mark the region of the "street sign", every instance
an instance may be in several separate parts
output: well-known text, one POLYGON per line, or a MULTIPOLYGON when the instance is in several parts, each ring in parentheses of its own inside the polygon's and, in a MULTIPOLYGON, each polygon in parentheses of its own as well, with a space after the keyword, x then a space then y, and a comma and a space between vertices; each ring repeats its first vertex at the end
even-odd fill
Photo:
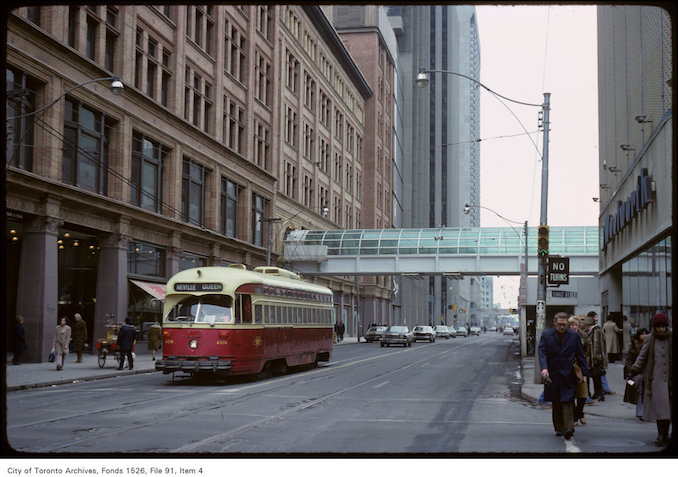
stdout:
POLYGON ((549 256, 548 263, 547 283, 550 285, 558 285, 569 284, 569 257, 561 257, 549 256))

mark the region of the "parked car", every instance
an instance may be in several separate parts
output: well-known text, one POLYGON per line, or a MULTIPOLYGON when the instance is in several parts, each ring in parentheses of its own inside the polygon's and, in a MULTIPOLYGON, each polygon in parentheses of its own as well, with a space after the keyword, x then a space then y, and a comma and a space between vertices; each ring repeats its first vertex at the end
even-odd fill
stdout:
POLYGON ((390 326, 382 333, 381 343, 381 347, 388 346, 392 344, 401 344, 404 346, 411 346, 413 341, 413 335, 407 327, 408 326, 390 326))
POLYGON ((466 328, 464 327, 460 327, 456 329, 456 336, 461 336, 468 337, 468 333, 466 328))
POLYGON ((513 336, 514 335, 514 331, 513 328, 509 327, 505 327, 503 330, 503 335, 509 335, 513 336))
POLYGON ((481 329, 478 327, 471 327, 470 330, 470 334, 471 336, 476 335, 474 336, 479 336, 481 332, 481 329))
POLYGON ((365 334, 365 338, 368 343, 370 343, 373 341, 379 341, 382 337, 383 332, 388 327, 384 326, 371 326, 365 334))
POLYGON ((441 325, 435 327, 436 338, 442 338, 449 339, 451 334, 450 329, 446 326, 441 325))
POLYGON ((435 331, 434 331, 433 327, 429 326, 424 326, 418 325, 420 326, 415 326, 412 332, 413 334, 413 339, 415 342, 420 340, 424 341, 428 341, 432 343, 435 341, 436 335, 435 331))

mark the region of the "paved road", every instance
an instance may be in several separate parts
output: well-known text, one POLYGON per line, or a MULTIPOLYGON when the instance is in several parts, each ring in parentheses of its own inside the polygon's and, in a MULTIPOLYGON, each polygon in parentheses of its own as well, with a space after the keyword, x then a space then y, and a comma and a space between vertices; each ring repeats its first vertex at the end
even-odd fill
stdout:
POLYGON ((214 382, 170 378, 159 373, 137 374, 99 380, 17 391, 7 394, 8 423, 6 436, 14 449, 28 453, 53 454, 65 453, 94 454, 125 452, 126 456, 237 454, 407 455, 412 457, 485 453, 514 453, 561 454, 567 452, 632 452, 653 451, 654 426, 628 418, 611 423, 609 419, 591 417, 586 428, 578 428, 574 440, 567 442, 553 434, 549 413, 520 397, 520 364, 517 340, 492 333, 475 337, 439 340, 432 344, 418 342, 410 348, 382 348, 375 342, 336 347, 331 364, 310 370, 253 382, 242 379, 214 382))

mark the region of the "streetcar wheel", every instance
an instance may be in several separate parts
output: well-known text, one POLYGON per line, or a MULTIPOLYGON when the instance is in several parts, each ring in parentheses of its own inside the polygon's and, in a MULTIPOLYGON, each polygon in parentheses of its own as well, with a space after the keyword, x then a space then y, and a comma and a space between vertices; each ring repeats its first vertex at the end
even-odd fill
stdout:
POLYGON ((279 375, 283 375, 287 373, 288 368, 285 360, 284 359, 279 361, 274 365, 273 370, 273 375, 277 376, 279 375))
POLYGON ((98 366, 101 368, 103 368, 105 364, 106 358, 106 354, 99 354, 98 357, 98 366))

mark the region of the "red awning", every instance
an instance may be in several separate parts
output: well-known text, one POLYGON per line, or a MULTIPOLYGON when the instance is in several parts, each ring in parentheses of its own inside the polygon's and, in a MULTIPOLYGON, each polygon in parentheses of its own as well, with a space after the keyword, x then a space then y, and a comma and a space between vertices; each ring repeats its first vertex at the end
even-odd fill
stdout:
POLYGON ((161 284, 149 282, 145 282, 137 280, 130 280, 131 282, 155 298, 159 300, 164 300, 165 296, 165 284, 161 284))

